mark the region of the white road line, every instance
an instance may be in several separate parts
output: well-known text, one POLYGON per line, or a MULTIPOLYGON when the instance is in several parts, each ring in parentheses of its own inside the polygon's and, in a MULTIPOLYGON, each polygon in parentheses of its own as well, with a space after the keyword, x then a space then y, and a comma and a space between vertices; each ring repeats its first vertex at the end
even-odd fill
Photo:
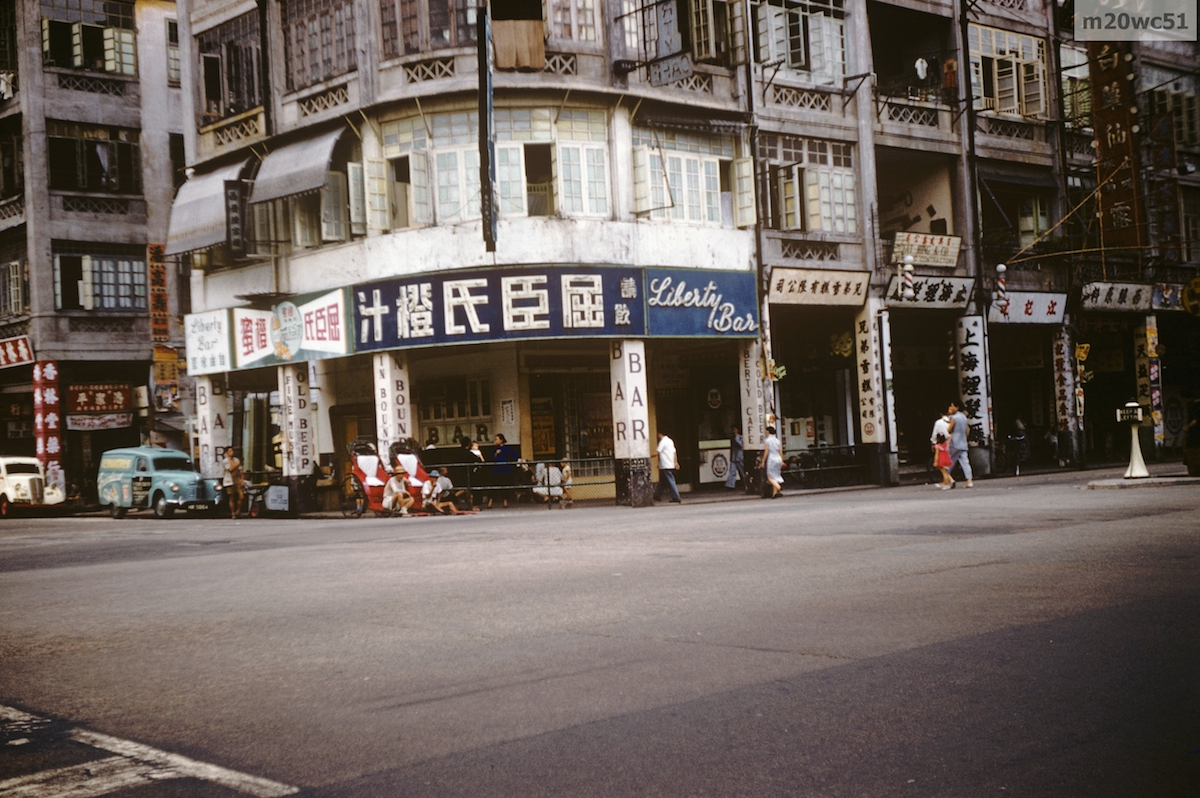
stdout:
MULTIPOLYGON (((145 745, 82 729, 71 729, 67 734, 72 740, 119 755, 88 763, 0 781, 0 798, 89 798, 129 787, 166 779, 189 778, 211 782, 257 798, 280 798, 299 792, 299 788, 162 751, 145 745)), ((49 720, 0 704, 0 727, 7 731, 33 729, 51 724, 49 720)))
POLYGON ((167 769, 178 776, 194 778, 212 782, 257 798, 279 798, 299 792, 299 788, 194 760, 183 756, 161 751, 148 746, 94 732, 76 729, 70 732, 71 738, 79 742, 118 754, 143 763, 167 769))
POLYGON ((162 770, 155 766, 120 756, 116 756, 78 765, 0 781, 0 796, 7 798, 91 798, 124 789, 149 784, 162 779, 175 778, 181 775, 162 770))

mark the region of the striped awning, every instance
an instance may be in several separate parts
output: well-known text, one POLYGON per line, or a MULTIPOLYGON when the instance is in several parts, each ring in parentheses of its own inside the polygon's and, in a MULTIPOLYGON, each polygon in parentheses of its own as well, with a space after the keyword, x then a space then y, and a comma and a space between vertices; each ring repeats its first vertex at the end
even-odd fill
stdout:
POLYGON ((226 241, 226 207, 224 199, 225 181, 238 180, 249 159, 201 175, 193 175, 179 190, 172 206, 166 250, 167 255, 181 254, 222 244, 226 241))
POLYGON ((324 186, 334 147, 343 133, 344 127, 320 135, 287 144, 268 154, 262 163, 252 189, 250 199, 251 204, 260 203, 319 190, 324 186))

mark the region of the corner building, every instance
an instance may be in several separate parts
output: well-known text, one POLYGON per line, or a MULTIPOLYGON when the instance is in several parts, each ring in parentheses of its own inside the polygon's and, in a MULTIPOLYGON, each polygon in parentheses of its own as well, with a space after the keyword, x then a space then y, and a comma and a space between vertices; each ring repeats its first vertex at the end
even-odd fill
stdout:
POLYGON ((572 1, 492 6, 495 249, 485 246, 476 11, 465 6, 394 0, 231 2, 191 1, 183 14, 189 163, 195 171, 175 200, 167 249, 191 273, 193 312, 187 319, 189 373, 196 378, 197 444, 206 473, 217 473, 221 450, 236 445, 252 471, 277 469, 297 480, 320 464, 344 476, 347 442, 366 437, 386 445, 412 436, 436 459, 452 459, 466 438, 488 449, 500 433, 529 461, 572 460, 575 484, 633 505, 649 504, 655 431, 670 433, 680 449, 680 482, 694 486, 725 476, 719 455, 736 423, 760 441, 763 407, 755 194, 745 81, 746 27, 736 4, 700 3, 675 31, 678 74, 653 73, 646 63, 648 10, 572 1))

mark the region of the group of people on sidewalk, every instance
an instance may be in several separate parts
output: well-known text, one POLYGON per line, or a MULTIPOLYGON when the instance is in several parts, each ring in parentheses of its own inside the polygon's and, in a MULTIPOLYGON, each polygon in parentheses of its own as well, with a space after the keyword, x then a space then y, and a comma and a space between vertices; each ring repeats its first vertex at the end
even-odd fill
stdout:
POLYGON ((973 475, 968 456, 968 420, 955 402, 950 402, 946 413, 938 418, 934 425, 930 440, 933 453, 933 464, 942 473, 942 479, 938 486, 941 490, 950 490, 958 483, 952 477, 951 472, 955 466, 960 467, 965 480, 965 487, 974 488, 973 475))

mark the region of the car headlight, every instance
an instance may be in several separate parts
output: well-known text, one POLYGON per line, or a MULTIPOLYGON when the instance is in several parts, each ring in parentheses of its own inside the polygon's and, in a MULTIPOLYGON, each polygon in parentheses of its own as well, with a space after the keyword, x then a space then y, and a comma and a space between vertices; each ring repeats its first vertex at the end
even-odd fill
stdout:
POLYGON ((169 484, 169 486, 172 492, 178 493, 180 490, 180 486, 177 482, 173 482, 169 484))
POLYGON ((20 497, 24 497, 28 494, 27 486, 21 483, 13 483, 13 491, 16 496, 20 497))

